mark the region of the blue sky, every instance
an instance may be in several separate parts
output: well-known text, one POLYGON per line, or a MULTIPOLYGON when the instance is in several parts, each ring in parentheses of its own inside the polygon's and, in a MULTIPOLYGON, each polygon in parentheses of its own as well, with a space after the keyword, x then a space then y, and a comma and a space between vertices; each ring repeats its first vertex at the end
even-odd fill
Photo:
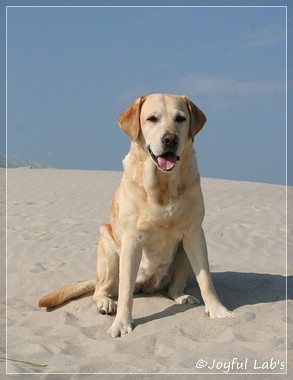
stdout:
POLYGON ((136 97, 155 92, 173 93, 186 95, 205 112, 208 121, 195 142, 201 175, 207 177, 285 184, 286 171, 286 8, 282 7, 110 7, 50 7, 7 8, 7 140, 9 160, 19 162, 37 161, 43 166, 72 169, 122 170, 122 160, 129 147, 129 140, 118 127, 117 117, 136 97))

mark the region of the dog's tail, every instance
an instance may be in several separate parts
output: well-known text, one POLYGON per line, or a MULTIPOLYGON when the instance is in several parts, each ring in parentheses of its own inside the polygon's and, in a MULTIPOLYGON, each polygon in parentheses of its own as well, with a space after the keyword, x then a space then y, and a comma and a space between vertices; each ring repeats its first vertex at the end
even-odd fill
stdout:
POLYGON ((81 282, 63 287, 55 290, 39 300, 39 307, 45 307, 49 308, 58 306, 62 304, 67 301, 85 294, 95 290, 96 284, 96 280, 89 280, 87 281, 81 282))

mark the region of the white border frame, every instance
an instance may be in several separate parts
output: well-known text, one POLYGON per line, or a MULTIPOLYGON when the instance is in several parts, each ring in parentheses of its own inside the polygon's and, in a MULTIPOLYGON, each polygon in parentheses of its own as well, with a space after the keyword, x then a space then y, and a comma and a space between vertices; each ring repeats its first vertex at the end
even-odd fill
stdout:
POLYGON ((288 192, 288 161, 287 163, 288 153, 287 141, 288 133, 288 115, 287 111, 288 99, 287 87, 288 73, 288 57, 287 53, 288 47, 288 5, 260 5, 252 6, 247 5, 239 6, 229 5, 225 6, 217 5, 168 5, 159 5, 155 6, 149 5, 78 5, 30 5, 15 5, 9 6, 5 6, 6 12, 6 45, 5 49, 6 57, 6 118, 6 179, 6 375, 138 375, 167 375, 171 376, 176 375, 260 375, 288 375, 288 279, 288 192), (7 167, 7 155, 8 149, 7 140, 7 128, 8 124, 7 107, 8 61, 7 53, 8 39, 7 41, 8 32, 7 28, 8 24, 8 8, 286 8, 285 17, 286 39, 285 45, 286 49, 285 55, 286 63, 285 73, 286 81, 285 109, 286 113, 285 121, 286 127, 286 149, 285 153, 286 157, 286 178, 285 182, 286 192, 286 215, 285 219, 286 227, 286 247, 285 251, 286 279, 286 286, 285 291, 286 301, 285 331, 286 335, 285 364, 286 372, 231 372, 227 373, 221 372, 188 372, 184 373, 162 372, 116 372, 112 373, 102 372, 95 373, 89 372, 63 372, 59 373, 53 372, 8 372, 8 334, 8 313, 7 309, 8 291, 7 293, 8 286, 7 282, 8 278, 7 257, 8 250, 7 243, 7 195, 8 182, 7 167))

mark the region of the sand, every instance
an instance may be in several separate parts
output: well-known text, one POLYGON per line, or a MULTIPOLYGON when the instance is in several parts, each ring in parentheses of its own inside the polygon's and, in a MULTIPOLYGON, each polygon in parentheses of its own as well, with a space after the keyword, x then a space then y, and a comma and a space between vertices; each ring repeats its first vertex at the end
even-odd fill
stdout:
MULTIPOLYGON (((235 318, 212 320, 204 315, 204 305, 196 306, 177 305, 163 294, 135 297, 133 312, 135 330, 123 338, 112 339, 106 332, 114 318, 98 314, 89 294, 53 310, 39 309, 37 303, 40 297, 59 286, 95 277, 96 255, 99 225, 108 221, 111 198, 120 181, 122 173, 116 172, 18 168, 8 170, 7 225, 7 358, 47 365, 43 368, 35 368, 24 363, 7 361, 0 362, 1 374, 23 374, 21 378, 31 378, 32 373, 43 379, 67 378, 65 379, 89 378, 91 374, 117 374, 110 376, 102 375, 98 378, 135 379, 128 374, 144 374, 138 378, 155 379, 164 374, 197 374, 197 378, 212 378, 216 375, 236 373, 246 375, 267 374, 265 378, 277 378, 292 367, 292 344, 287 345, 286 324, 286 307, 292 310, 292 300, 286 301, 286 190, 285 186, 202 178, 202 186, 205 200, 206 214, 204 225, 214 283, 222 302, 237 314, 235 318)), ((4 286, 1 288, 1 318, 2 340, 0 356, 5 356, 4 332, 6 321, 5 315, 4 286)), ((189 282, 188 292, 200 296, 195 279, 189 282)), ((292 318, 288 314, 288 330, 292 329, 292 318)), ((289 232, 287 241, 292 242, 292 236, 289 232)), ((181 379, 186 379, 184 375, 176 375, 181 379)))

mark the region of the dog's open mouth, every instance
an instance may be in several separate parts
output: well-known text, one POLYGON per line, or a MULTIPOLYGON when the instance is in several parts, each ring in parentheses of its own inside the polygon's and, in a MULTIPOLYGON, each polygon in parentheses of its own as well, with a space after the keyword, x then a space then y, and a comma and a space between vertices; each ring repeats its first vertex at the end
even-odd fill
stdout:
POLYGON ((162 155, 156 156, 148 146, 148 150, 150 154, 150 155, 153 160, 161 170, 166 171, 170 171, 175 167, 176 163, 180 158, 180 157, 175 155, 174 153, 170 151, 165 153, 162 155))

